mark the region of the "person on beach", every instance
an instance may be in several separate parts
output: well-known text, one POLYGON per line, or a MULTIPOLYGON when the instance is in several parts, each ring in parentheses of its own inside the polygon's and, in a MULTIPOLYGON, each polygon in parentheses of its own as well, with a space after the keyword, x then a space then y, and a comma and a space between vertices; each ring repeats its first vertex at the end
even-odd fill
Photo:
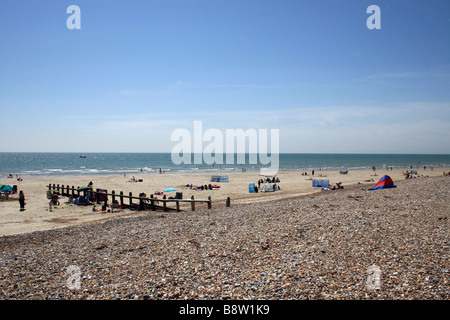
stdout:
POLYGON ((139 196, 139 211, 141 211, 145 210, 144 201, 146 197, 147 197, 145 193, 140 193, 139 196))
POLYGON ((25 209, 25 197, 23 192, 22 189, 19 193, 19 199, 20 207, 20 211, 24 211, 25 209))
POLYGON ((112 205, 111 208, 111 213, 115 211, 112 210, 117 209, 115 210, 119 209, 119 204, 117 200, 114 200, 112 205))

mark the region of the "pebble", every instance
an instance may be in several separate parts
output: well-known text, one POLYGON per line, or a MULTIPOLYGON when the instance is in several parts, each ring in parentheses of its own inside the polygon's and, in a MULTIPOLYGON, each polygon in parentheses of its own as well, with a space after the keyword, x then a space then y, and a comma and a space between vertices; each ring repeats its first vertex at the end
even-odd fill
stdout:
POLYGON ((450 298, 449 248, 450 182, 448 176, 395 182, 398 188, 373 191, 362 190, 361 186, 265 203, 240 204, 229 207, 214 206, 209 210, 190 211, 160 215, 150 212, 144 217, 120 218, 116 220, 0 238, 0 299, 143 299, 428 299, 446 300, 450 298))

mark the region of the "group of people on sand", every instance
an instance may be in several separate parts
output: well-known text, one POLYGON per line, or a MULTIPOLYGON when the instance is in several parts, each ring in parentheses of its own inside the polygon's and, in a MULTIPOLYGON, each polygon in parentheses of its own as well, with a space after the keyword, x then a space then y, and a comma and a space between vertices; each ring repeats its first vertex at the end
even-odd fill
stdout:
POLYGON ((264 184, 268 184, 273 183, 272 187, 274 192, 275 191, 281 190, 277 183, 280 183, 280 179, 277 177, 275 176, 271 177, 273 178, 267 177, 264 179, 259 179, 257 183, 257 187, 255 184, 254 191, 255 193, 259 193, 257 192, 261 189, 261 185, 264 184))
MULTIPOLYGON (((18 191, 17 185, 15 185, 11 188, 11 192, 8 188, 4 192, 0 192, 0 199, 3 200, 9 200, 11 195, 16 195, 18 191)), ((21 189, 19 192, 18 199, 20 207, 20 211, 24 211, 25 210, 25 206, 26 204, 24 192, 21 189)), ((16 199, 18 198, 13 198, 16 199)))
POLYGON ((105 202, 101 207, 101 209, 97 209, 95 204, 94 206, 93 204, 92 212, 96 212, 99 211, 104 213, 109 212, 113 213, 115 211, 120 211, 124 208, 120 206, 117 200, 114 200, 112 204, 113 205, 108 206, 105 202))
POLYGON ((280 179, 278 177, 274 176, 272 178, 268 177, 266 177, 266 179, 262 180, 264 179, 259 179, 258 182, 258 188, 260 188, 261 184, 266 183, 279 183, 280 181, 280 179))
POLYGON ((200 191, 205 190, 214 190, 220 188, 220 186, 216 185, 209 184, 207 185, 193 186, 192 184, 188 184, 184 187, 186 188, 190 188, 188 189, 192 190, 200 191))
POLYGON ((104 213, 109 212, 107 213, 111 212, 111 213, 123 210, 123 207, 118 204, 120 203, 116 200, 115 199, 111 205, 108 205, 105 203, 102 204, 101 209, 97 209, 95 204, 92 209, 93 212, 98 211, 100 211, 104 213))
MULTIPOLYGON (((143 179, 136 179, 134 175, 130 180, 127 181, 130 182, 143 182, 143 179)), ((125 174, 124 177, 126 176, 125 174)))
POLYGON ((92 203, 89 204, 92 205, 93 205, 92 210, 92 212, 96 212, 98 211, 104 213, 111 212, 111 213, 123 210, 123 207, 119 204, 118 200, 115 199, 110 205, 105 201, 101 204, 101 208, 99 209, 98 210, 96 204, 92 203))
MULTIPOLYGON (((406 172, 402 172, 405 177, 405 179, 411 179, 416 178, 416 177, 412 171, 411 172, 407 170, 406 172)), ((415 174, 417 174, 416 172, 415 174)))
MULTIPOLYGON (((312 169, 311 174, 313 177, 315 175, 315 171, 316 170, 312 169)), ((302 172, 302 176, 307 176, 308 174, 308 172, 304 171, 306 172, 302 172)))
POLYGON ((336 184, 331 187, 325 187, 320 190, 322 191, 326 191, 333 190, 344 189, 344 187, 341 182, 337 182, 336 184))
MULTIPOLYGON (((17 181, 23 181, 23 179, 16 174, 17 181)), ((13 179, 14 178, 12 174, 10 174, 6 177, 9 179, 13 179)))
MULTIPOLYGON (((409 171, 407 170, 406 172, 402 172, 405 177, 405 179, 415 179, 419 177, 417 174, 417 171, 409 171)), ((422 176, 423 178, 423 175, 422 176)))

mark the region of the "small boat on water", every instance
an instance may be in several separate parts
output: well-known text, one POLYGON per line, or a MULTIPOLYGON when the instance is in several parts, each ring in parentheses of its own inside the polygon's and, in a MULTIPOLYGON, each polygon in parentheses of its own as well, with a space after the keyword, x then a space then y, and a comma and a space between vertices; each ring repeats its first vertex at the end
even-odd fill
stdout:
POLYGON ((80 155, 79 158, 86 158, 86 156, 80 155))

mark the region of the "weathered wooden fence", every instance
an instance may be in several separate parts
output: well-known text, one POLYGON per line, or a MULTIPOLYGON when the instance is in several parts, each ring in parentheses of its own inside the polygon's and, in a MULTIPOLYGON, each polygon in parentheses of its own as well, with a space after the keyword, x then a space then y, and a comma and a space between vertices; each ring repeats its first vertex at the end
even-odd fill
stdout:
POLYGON ((111 197, 111 203, 115 203, 116 200, 122 208, 136 208, 140 210, 150 210, 154 211, 158 209, 161 209, 165 211, 180 211, 180 203, 191 203, 191 211, 195 211, 196 203, 207 203, 208 210, 212 208, 212 203, 210 195, 207 200, 202 200, 194 199, 194 195, 189 199, 162 199, 150 197, 139 197, 133 196, 131 191, 127 196, 122 190, 118 195, 114 190, 111 193, 84 188, 80 190, 79 186, 76 187, 67 185, 49 184, 47 187, 51 194, 56 194, 62 196, 77 198, 80 196, 87 196, 87 193, 94 195, 97 203, 104 202, 105 206, 109 201, 109 197, 111 197), (166 205, 169 203, 175 203, 176 208, 171 208, 166 205), (135 200, 139 201, 137 203, 133 202, 135 200), (161 202, 162 206, 158 204, 161 202))

